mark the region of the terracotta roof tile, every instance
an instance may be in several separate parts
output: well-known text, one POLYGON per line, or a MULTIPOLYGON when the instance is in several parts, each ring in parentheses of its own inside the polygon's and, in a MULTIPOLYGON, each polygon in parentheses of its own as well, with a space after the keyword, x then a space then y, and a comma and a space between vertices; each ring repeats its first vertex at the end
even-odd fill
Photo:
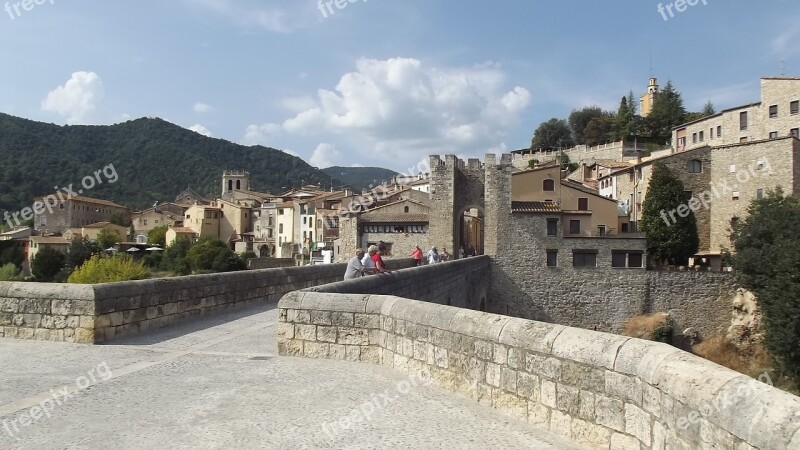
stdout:
POLYGON ((512 212, 533 213, 556 213, 561 212, 559 205, 553 202, 540 202, 512 202, 512 212))

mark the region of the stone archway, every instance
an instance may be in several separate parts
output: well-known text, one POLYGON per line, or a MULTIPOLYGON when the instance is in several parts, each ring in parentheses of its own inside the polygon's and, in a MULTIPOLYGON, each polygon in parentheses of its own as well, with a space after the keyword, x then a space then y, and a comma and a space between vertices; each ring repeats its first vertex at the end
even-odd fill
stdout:
POLYGON ((260 246, 259 249, 259 257, 264 258, 272 256, 272 253, 270 248, 269 245, 263 244, 265 245, 260 246))
POLYGON ((453 251, 455 255, 459 248, 463 247, 467 256, 484 254, 484 239, 485 229, 484 220, 485 214, 482 206, 470 205, 461 209, 457 215, 459 222, 454 232, 455 242, 460 246, 453 251))

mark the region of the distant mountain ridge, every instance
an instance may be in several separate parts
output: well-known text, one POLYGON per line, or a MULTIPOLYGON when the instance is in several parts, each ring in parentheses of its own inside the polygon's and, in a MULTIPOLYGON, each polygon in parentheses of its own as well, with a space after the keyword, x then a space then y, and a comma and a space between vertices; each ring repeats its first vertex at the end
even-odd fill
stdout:
MULTIPOLYGON (((142 118, 109 126, 62 126, 34 121, 0 113, 0 211, 13 211, 31 205, 35 197, 52 193, 56 186, 80 185, 82 179, 112 164, 119 178, 114 184, 105 183, 82 193, 86 196, 107 199, 132 208, 145 208, 157 201, 171 200, 188 186, 206 197, 220 194, 222 170, 242 169, 250 172, 252 190, 276 193, 305 184, 327 186, 331 185, 331 176, 311 166, 301 159, 276 149, 260 146, 244 146, 220 139, 206 137, 158 118, 142 118)), ((342 184, 337 178, 333 184, 342 184)))
POLYGON ((359 191, 365 188, 369 189, 382 183, 387 182, 398 173, 388 169, 373 167, 351 167, 333 166, 328 168, 322 169, 323 172, 341 181, 344 185, 348 185, 356 191, 359 191))

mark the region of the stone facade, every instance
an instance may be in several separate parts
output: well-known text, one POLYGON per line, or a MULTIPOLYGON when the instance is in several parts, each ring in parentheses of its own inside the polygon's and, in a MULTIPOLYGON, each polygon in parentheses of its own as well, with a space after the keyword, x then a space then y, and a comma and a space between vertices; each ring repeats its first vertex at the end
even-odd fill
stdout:
POLYGON ((682 125, 673 130, 673 146, 678 150, 690 149, 706 145, 721 146, 785 137, 793 133, 798 137, 800 126, 800 78, 774 77, 761 78, 761 101, 724 110, 715 115, 682 125))
MULTIPOLYGON (((55 233, 62 233, 70 228, 79 228, 91 224, 102 222, 110 222, 115 215, 124 220, 129 220, 130 212, 128 208, 110 201, 81 196, 80 195, 69 198, 60 195, 58 203, 53 206, 51 210, 45 209, 42 214, 35 214, 34 221, 34 229, 42 231, 49 231, 55 233)), ((38 202, 46 203, 42 197, 34 199, 38 202)), ((50 199, 57 198, 53 194, 50 199)))
POLYGON ((279 301, 278 348, 281 355, 356 361, 383 365, 409 373, 515 417, 568 438, 578 444, 595 449, 750 448, 800 449, 800 398, 667 345, 625 337, 473 311, 388 296, 292 292, 279 301))
POLYGON ((0 337, 83 343, 93 343, 95 334, 95 298, 92 286, 66 284, 62 285, 40 283, 0 282, 0 337))
MULTIPOLYGON (((484 189, 485 167, 478 159, 469 159, 466 163, 452 155, 446 155, 444 162, 437 156, 430 156, 431 180, 431 198, 430 207, 431 211, 429 239, 430 245, 452 249, 451 253, 457 255, 456 249, 460 247, 463 241, 461 232, 464 213, 471 209, 478 209, 479 217, 484 214, 484 189)), ((484 245, 490 233, 478 232, 484 235, 484 245)), ((511 157, 509 153, 507 165, 511 166, 511 157)))

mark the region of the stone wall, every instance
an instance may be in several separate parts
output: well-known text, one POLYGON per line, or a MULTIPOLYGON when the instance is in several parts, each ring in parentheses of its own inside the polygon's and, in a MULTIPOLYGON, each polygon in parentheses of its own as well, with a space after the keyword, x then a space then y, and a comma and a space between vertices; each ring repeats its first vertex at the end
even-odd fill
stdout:
POLYGON ((94 292, 91 286, 12 282, 0 282, 0 337, 71 342, 93 342, 95 310, 94 292))
POLYGON ((485 307, 490 275, 490 259, 485 256, 478 256, 448 262, 409 268, 405 270, 365 277, 306 289, 308 291, 326 293, 349 294, 395 295, 417 300, 472 309, 480 309, 485 307))
POLYGON ((273 258, 265 257, 263 258, 255 258, 248 260, 248 269, 253 270, 257 270, 274 268, 287 267, 292 267, 296 265, 295 259, 291 258, 273 258))
POLYGON ((642 340, 386 296, 367 296, 293 291, 279 301, 278 346, 281 355, 367 362, 384 365, 434 381, 443 387, 594 449, 730 448, 800 449, 800 398, 667 345, 642 340))
MULTIPOLYGON (((331 264, 299 267, 269 269, 92 285, 0 282, 0 337, 88 343, 100 343, 125 335, 159 328, 201 316, 211 315, 226 309, 244 307, 278 301, 287 292, 342 280, 346 264, 331 264)), ((414 263, 411 259, 387 261, 387 266, 394 270, 409 267, 414 263)))

